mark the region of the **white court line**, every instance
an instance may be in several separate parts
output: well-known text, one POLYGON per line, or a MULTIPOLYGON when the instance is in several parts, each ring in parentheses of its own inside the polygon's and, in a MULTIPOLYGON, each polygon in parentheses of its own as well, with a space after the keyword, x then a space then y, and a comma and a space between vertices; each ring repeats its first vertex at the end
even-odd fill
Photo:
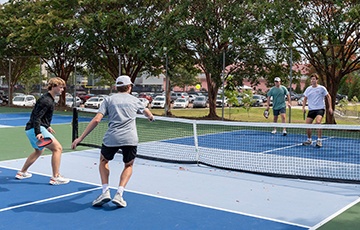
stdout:
POLYGON ((314 226, 309 229, 310 230, 315 230, 323 225, 333 219, 337 216, 344 212, 348 209, 355 205, 356 204, 360 202, 360 198, 358 198, 358 199, 341 209, 339 211, 328 217, 314 226))
POLYGON ((46 199, 41 200, 28 203, 20 205, 18 205, 2 209, 0 209, 0 212, 6 211, 14 209, 23 207, 28 206, 45 202, 58 199, 65 197, 66 197, 70 196, 87 192, 99 189, 100 188, 92 188, 92 189, 76 192, 68 194, 58 196, 46 199))
POLYGON ((13 118, 1 118, 0 121, 11 120, 20 120, 29 119, 30 118, 28 115, 27 117, 23 117, 13 118))
POLYGON ((212 206, 201 204, 193 202, 185 201, 177 199, 165 197, 160 196, 146 193, 130 190, 126 190, 126 191, 138 194, 154 197, 167 200, 174 201, 187 204, 208 208, 216 210, 223 211, 231 213, 238 214, 251 217, 267 220, 274 221, 272 222, 277 222, 286 224, 296 226, 307 228, 310 228, 310 226, 307 226, 299 224, 289 222, 272 218, 265 217, 257 215, 250 214, 242 212, 230 210, 228 209, 220 208, 212 206))
MULTIPOLYGON (((275 151, 280 150, 281 150, 294 147, 302 145, 302 142, 301 144, 297 144, 288 146, 275 149, 273 149, 265 151, 259 153, 257 154, 262 154, 275 151)), ((335 137, 328 137, 330 138, 322 139, 322 141, 323 141, 334 138, 335 137)), ((312 144, 316 142, 315 140, 311 142, 313 143, 312 144)))
MULTIPOLYGON (((167 200, 193 205, 212 209, 241 215, 272 221, 285 224, 302 227, 305 228, 310 228, 310 226, 300 225, 302 224, 293 223, 286 221, 260 216, 232 210, 221 208, 216 207, 187 201, 171 198, 161 196, 142 192, 131 190, 125 189, 125 191, 137 194, 153 197, 161 199, 167 200)), ((102 185, 93 183, 77 180, 72 180, 71 178, 71 181, 98 186, 100 186, 99 187, 83 191, 60 196, 33 202, 26 204, 12 207, 3 209, 0 209, 0 212, 29 205, 45 202, 51 200, 58 199, 64 197, 73 195, 78 194, 84 192, 92 191, 101 188, 101 186, 102 185)), ((7 169, 20 170, 15 168, 14 168, 0 165, 0 167, 7 168, 7 169)), ((39 173, 35 173, 31 171, 34 175, 35 174, 46 176, 50 176, 50 175, 39 173)), ((108 187, 116 190, 118 188, 113 186, 108 187)), ((66 154, 70 154, 68 153, 63 153, 66 154)))

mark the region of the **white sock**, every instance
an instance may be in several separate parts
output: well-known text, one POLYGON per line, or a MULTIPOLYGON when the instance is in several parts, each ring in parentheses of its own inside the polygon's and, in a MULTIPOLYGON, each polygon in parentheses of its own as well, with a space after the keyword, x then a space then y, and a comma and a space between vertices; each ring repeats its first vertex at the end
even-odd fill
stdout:
POLYGON ((122 197, 124 191, 124 187, 121 186, 117 188, 119 189, 117 190, 118 192, 118 194, 119 192, 122 197))
POLYGON ((102 187, 102 193, 105 193, 109 187, 109 185, 107 184, 103 184, 102 187))
POLYGON ((312 141, 312 139, 310 138, 307 139, 310 141, 312 141))

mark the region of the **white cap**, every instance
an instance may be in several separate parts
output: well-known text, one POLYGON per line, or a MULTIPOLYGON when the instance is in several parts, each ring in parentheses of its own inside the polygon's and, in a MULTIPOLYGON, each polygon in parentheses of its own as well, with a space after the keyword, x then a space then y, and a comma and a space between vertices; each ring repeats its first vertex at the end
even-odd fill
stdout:
POLYGON ((119 76, 116 80, 116 87, 118 87, 128 85, 133 85, 133 83, 131 81, 130 77, 126 75, 121 75, 123 76, 119 76))
POLYGON ((277 77, 273 80, 276 82, 280 82, 282 80, 278 77, 277 77))

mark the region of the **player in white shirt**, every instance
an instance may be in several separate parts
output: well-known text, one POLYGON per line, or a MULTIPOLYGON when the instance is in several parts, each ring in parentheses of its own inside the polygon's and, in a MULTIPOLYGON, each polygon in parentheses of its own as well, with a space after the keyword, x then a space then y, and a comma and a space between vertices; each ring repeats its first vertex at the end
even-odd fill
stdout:
MULTIPOLYGON (((306 113, 305 106, 308 101, 308 106, 309 110, 306 121, 307 124, 312 124, 315 118, 316 124, 321 124, 322 119, 325 113, 325 102, 324 98, 327 98, 329 106, 329 113, 333 115, 333 111, 331 101, 331 97, 327 90, 324 86, 318 85, 318 81, 319 77, 317 74, 312 74, 310 77, 311 82, 311 86, 306 89, 304 93, 303 108, 303 112, 306 113)), ((303 145, 311 145, 312 143, 311 135, 312 133, 311 129, 307 129, 307 134, 308 138, 306 142, 303 143, 303 145)), ((318 129, 318 137, 315 147, 322 147, 321 136, 321 129, 318 129)))

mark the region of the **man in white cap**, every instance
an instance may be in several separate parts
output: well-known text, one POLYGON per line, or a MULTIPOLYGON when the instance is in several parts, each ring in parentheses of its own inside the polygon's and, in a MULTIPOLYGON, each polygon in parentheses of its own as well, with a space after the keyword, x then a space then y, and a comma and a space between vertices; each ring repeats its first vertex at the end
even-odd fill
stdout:
POLYGON ((108 128, 103 138, 103 142, 101 150, 99 169, 102 185, 102 194, 93 201, 93 206, 101 206, 111 200, 111 197, 109 187, 109 174, 110 174, 108 162, 113 159, 115 154, 121 149, 125 166, 121 175, 118 190, 112 201, 115 204, 119 207, 126 207, 127 203, 123 198, 124 189, 132 174, 132 168, 137 153, 138 137, 136 127, 136 116, 137 112, 142 113, 147 117, 149 121, 155 120, 152 114, 143 104, 139 99, 130 94, 133 84, 128 76, 122 75, 117 78, 116 85, 118 93, 104 99, 96 115, 88 125, 83 134, 72 143, 71 148, 75 149, 78 143, 79 143, 96 127, 104 116, 108 116, 109 123, 108 128))
MULTIPOLYGON (((267 110, 269 110, 269 106, 270 98, 273 97, 273 113, 274 117, 273 119, 274 123, 277 123, 279 114, 281 115, 282 124, 286 122, 286 107, 285 96, 289 94, 288 90, 283 86, 281 84, 281 79, 278 77, 274 78, 275 86, 270 89, 267 95, 267 110)), ((290 109, 291 105, 291 99, 289 95, 288 97, 288 106, 290 109)), ((277 131, 276 126, 272 132, 271 133, 276 135, 277 131)), ((283 128, 283 135, 286 136, 287 134, 286 130, 287 129, 283 128)))

